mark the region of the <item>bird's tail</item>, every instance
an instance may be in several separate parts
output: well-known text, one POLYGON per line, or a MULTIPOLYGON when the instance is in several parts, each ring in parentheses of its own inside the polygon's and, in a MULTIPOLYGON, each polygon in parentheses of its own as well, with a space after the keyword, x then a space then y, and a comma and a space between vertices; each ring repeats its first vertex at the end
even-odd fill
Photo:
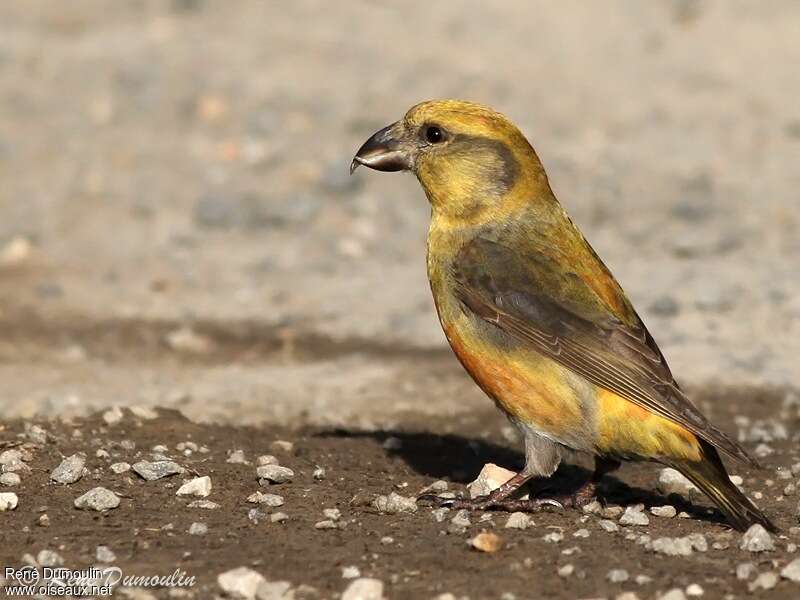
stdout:
POLYGON ((763 512, 756 506, 731 482, 729 477, 716 449, 704 440, 700 440, 704 459, 698 462, 677 462, 671 466, 677 469, 709 497, 725 515, 729 521, 737 530, 744 531, 754 524, 759 523, 769 531, 776 532, 777 528, 763 512))

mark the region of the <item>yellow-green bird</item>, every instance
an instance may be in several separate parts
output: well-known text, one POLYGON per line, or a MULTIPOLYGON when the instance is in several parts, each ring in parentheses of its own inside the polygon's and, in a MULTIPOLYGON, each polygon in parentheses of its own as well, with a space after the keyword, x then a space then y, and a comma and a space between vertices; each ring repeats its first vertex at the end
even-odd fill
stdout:
POLYGON ((730 480, 718 451, 750 464, 755 464, 743 448, 709 422, 679 388, 660 350, 621 288, 554 196, 541 162, 528 140, 510 120, 486 106, 455 100, 433 100, 413 106, 402 119, 378 131, 357 151, 351 166, 351 174, 360 164, 381 171, 413 171, 423 188, 432 208, 427 247, 427 270, 438 315, 445 334, 458 359, 480 387, 524 434, 526 465, 516 476, 487 496, 451 503, 458 508, 534 510, 555 499, 514 500, 510 495, 530 478, 547 478, 558 468, 563 448, 594 454, 597 467, 593 476, 578 492, 558 499, 560 505, 580 505, 593 499, 599 479, 625 460, 652 460, 679 470, 710 497, 737 529, 744 530, 756 522, 773 531, 774 525, 730 480))

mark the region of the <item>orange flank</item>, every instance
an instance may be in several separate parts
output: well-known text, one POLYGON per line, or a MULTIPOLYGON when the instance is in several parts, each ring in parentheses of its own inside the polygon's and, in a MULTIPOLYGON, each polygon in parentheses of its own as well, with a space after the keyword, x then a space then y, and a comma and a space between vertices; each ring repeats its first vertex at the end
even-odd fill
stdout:
POLYGON ((680 425, 642 408, 610 391, 598 388, 597 393, 598 437, 596 445, 598 451, 605 454, 639 457, 682 459, 697 461, 701 460, 701 448, 696 436, 680 425))
POLYGON ((454 352, 463 366, 485 393, 493 399, 500 409, 512 417, 558 439, 570 438, 584 429, 584 420, 580 401, 563 376, 562 368, 544 357, 537 361, 530 351, 518 353, 503 351, 471 334, 465 323, 442 325, 454 352))

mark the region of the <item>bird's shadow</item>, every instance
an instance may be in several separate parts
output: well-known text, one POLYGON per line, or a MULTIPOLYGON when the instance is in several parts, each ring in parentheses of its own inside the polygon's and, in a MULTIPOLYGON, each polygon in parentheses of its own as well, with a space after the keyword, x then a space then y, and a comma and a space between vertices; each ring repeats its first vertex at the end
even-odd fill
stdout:
MULTIPOLYGON (((372 439, 382 444, 390 457, 399 457, 417 473, 427 477, 465 484, 473 481, 486 463, 493 463, 518 472, 524 464, 524 455, 519 451, 484 439, 470 438, 455 434, 441 434, 390 430, 370 431, 334 428, 315 432, 314 436, 331 438, 372 439)), ((598 497, 604 504, 625 506, 640 503, 644 504, 646 508, 668 504, 698 520, 717 523, 725 523, 724 517, 716 510, 709 512, 709 508, 693 505, 681 496, 674 494, 664 496, 654 491, 629 485, 613 475, 606 475, 600 485, 598 497)), ((538 497, 550 494, 568 494, 577 490, 591 475, 591 471, 583 466, 562 462, 555 474, 548 479, 533 483, 533 491, 538 497)))

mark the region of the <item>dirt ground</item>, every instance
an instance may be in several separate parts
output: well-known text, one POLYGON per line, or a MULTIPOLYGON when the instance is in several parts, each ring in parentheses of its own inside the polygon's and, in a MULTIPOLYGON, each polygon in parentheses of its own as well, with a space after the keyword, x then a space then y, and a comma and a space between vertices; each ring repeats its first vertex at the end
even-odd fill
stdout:
MULTIPOLYGON (((479 598, 614 598, 629 590, 642 600, 697 583, 707 598, 800 596, 799 586, 780 575, 797 543, 798 498, 785 493, 797 457, 800 335, 800 170, 800 77, 800 6, 790 0, 763 3, 695 0, 501 3, 361 2, 224 3, 211 0, 86 0, 58 4, 38 0, 0 4, 0 441, 30 453, 19 484, 0 487, 19 496, 19 507, 0 514, 2 564, 18 565, 50 548, 70 566, 91 565, 98 545, 109 545, 124 571, 145 575, 181 567, 199 580, 188 593, 203 599, 221 593, 216 577, 227 569, 248 565, 269 580, 289 580, 296 596, 336 597, 348 586, 344 566, 383 581, 388 598, 432 598, 442 593, 479 598), (622 283, 684 386, 711 418, 763 457, 764 472, 733 470, 783 529, 774 550, 757 554, 738 549, 740 537, 685 501, 668 500, 694 518, 650 517, 650 524, 605 531, 598 516, 572 512, 540 514, 527 530, 505 529, 505 514, 454 533, 449 515, 439 524, 426 507, 413 514, 379 515, 364 497, 394 491, 410 497, 440 477, 461 491, 487 461, 512 467, 520 450, 506 423, 455 362, 437 324, 423 267, 428 208, 414 178, 366 172, 347 175, 353 152, 365 138, 422 99, 456 96, 493 105, 517 122, 539 152, 559 198, 622 283), (158 443, 185 468, 211 476, 217 509, 191 508, 174 493, 183 475, 152 482, 108 470, 113 462, 147 458, 158 443), (258 488, 255 458, 268 452, 296 472, 293 482, 272 486, 286 503, 250 520, 247 496, 258 488), (706 536, 709 549, 677 558, 649 550, 641 536, 678 538, 694 532, 706 536), (72 500, 97 484, 122 494, 120 507, 103 514, 75 510, 72 500), (85 452, 89 473, 70 486, 47 483, 62 456, 85 452), (107 425, 101 416, 111 407, 171 409, 152 421, 127 413, 119 424, 107 425), (473 551, 466 542, 484 528, 500 534, 506 545, 494 555, 473 551), (341 528, 317 530, 324 508, 342 511, 341 528), (50 432, 46 443, 22 436, 33 422, 50 432), (209 449, 186 456, 174 446, 189 439, 209 449), (753 561, 758 572, 737 580, 736 566, 753 561), (233 449, 242 449, 250 465, 225 462, 233 449), (271 449, 276 438, 295 443, 291 453, 271 449), (627 569, 628 581, 610 582, 611 569, 627 569), (193 521, 209 526, 205 535, 187 534, 193 521), (289 514, 286 522, 271 523, 269 512, 289 514), (316 464, 326 468, 325 480, 311 477, 316 464), (562 542, 542 540, 563 528, 562 542)), ((656 506, 667 501, 654 493, 659 468, 627 465, 604 491, 610 504, 656 506)), ((580 471, 565 469, 567 484, 580 471)))

